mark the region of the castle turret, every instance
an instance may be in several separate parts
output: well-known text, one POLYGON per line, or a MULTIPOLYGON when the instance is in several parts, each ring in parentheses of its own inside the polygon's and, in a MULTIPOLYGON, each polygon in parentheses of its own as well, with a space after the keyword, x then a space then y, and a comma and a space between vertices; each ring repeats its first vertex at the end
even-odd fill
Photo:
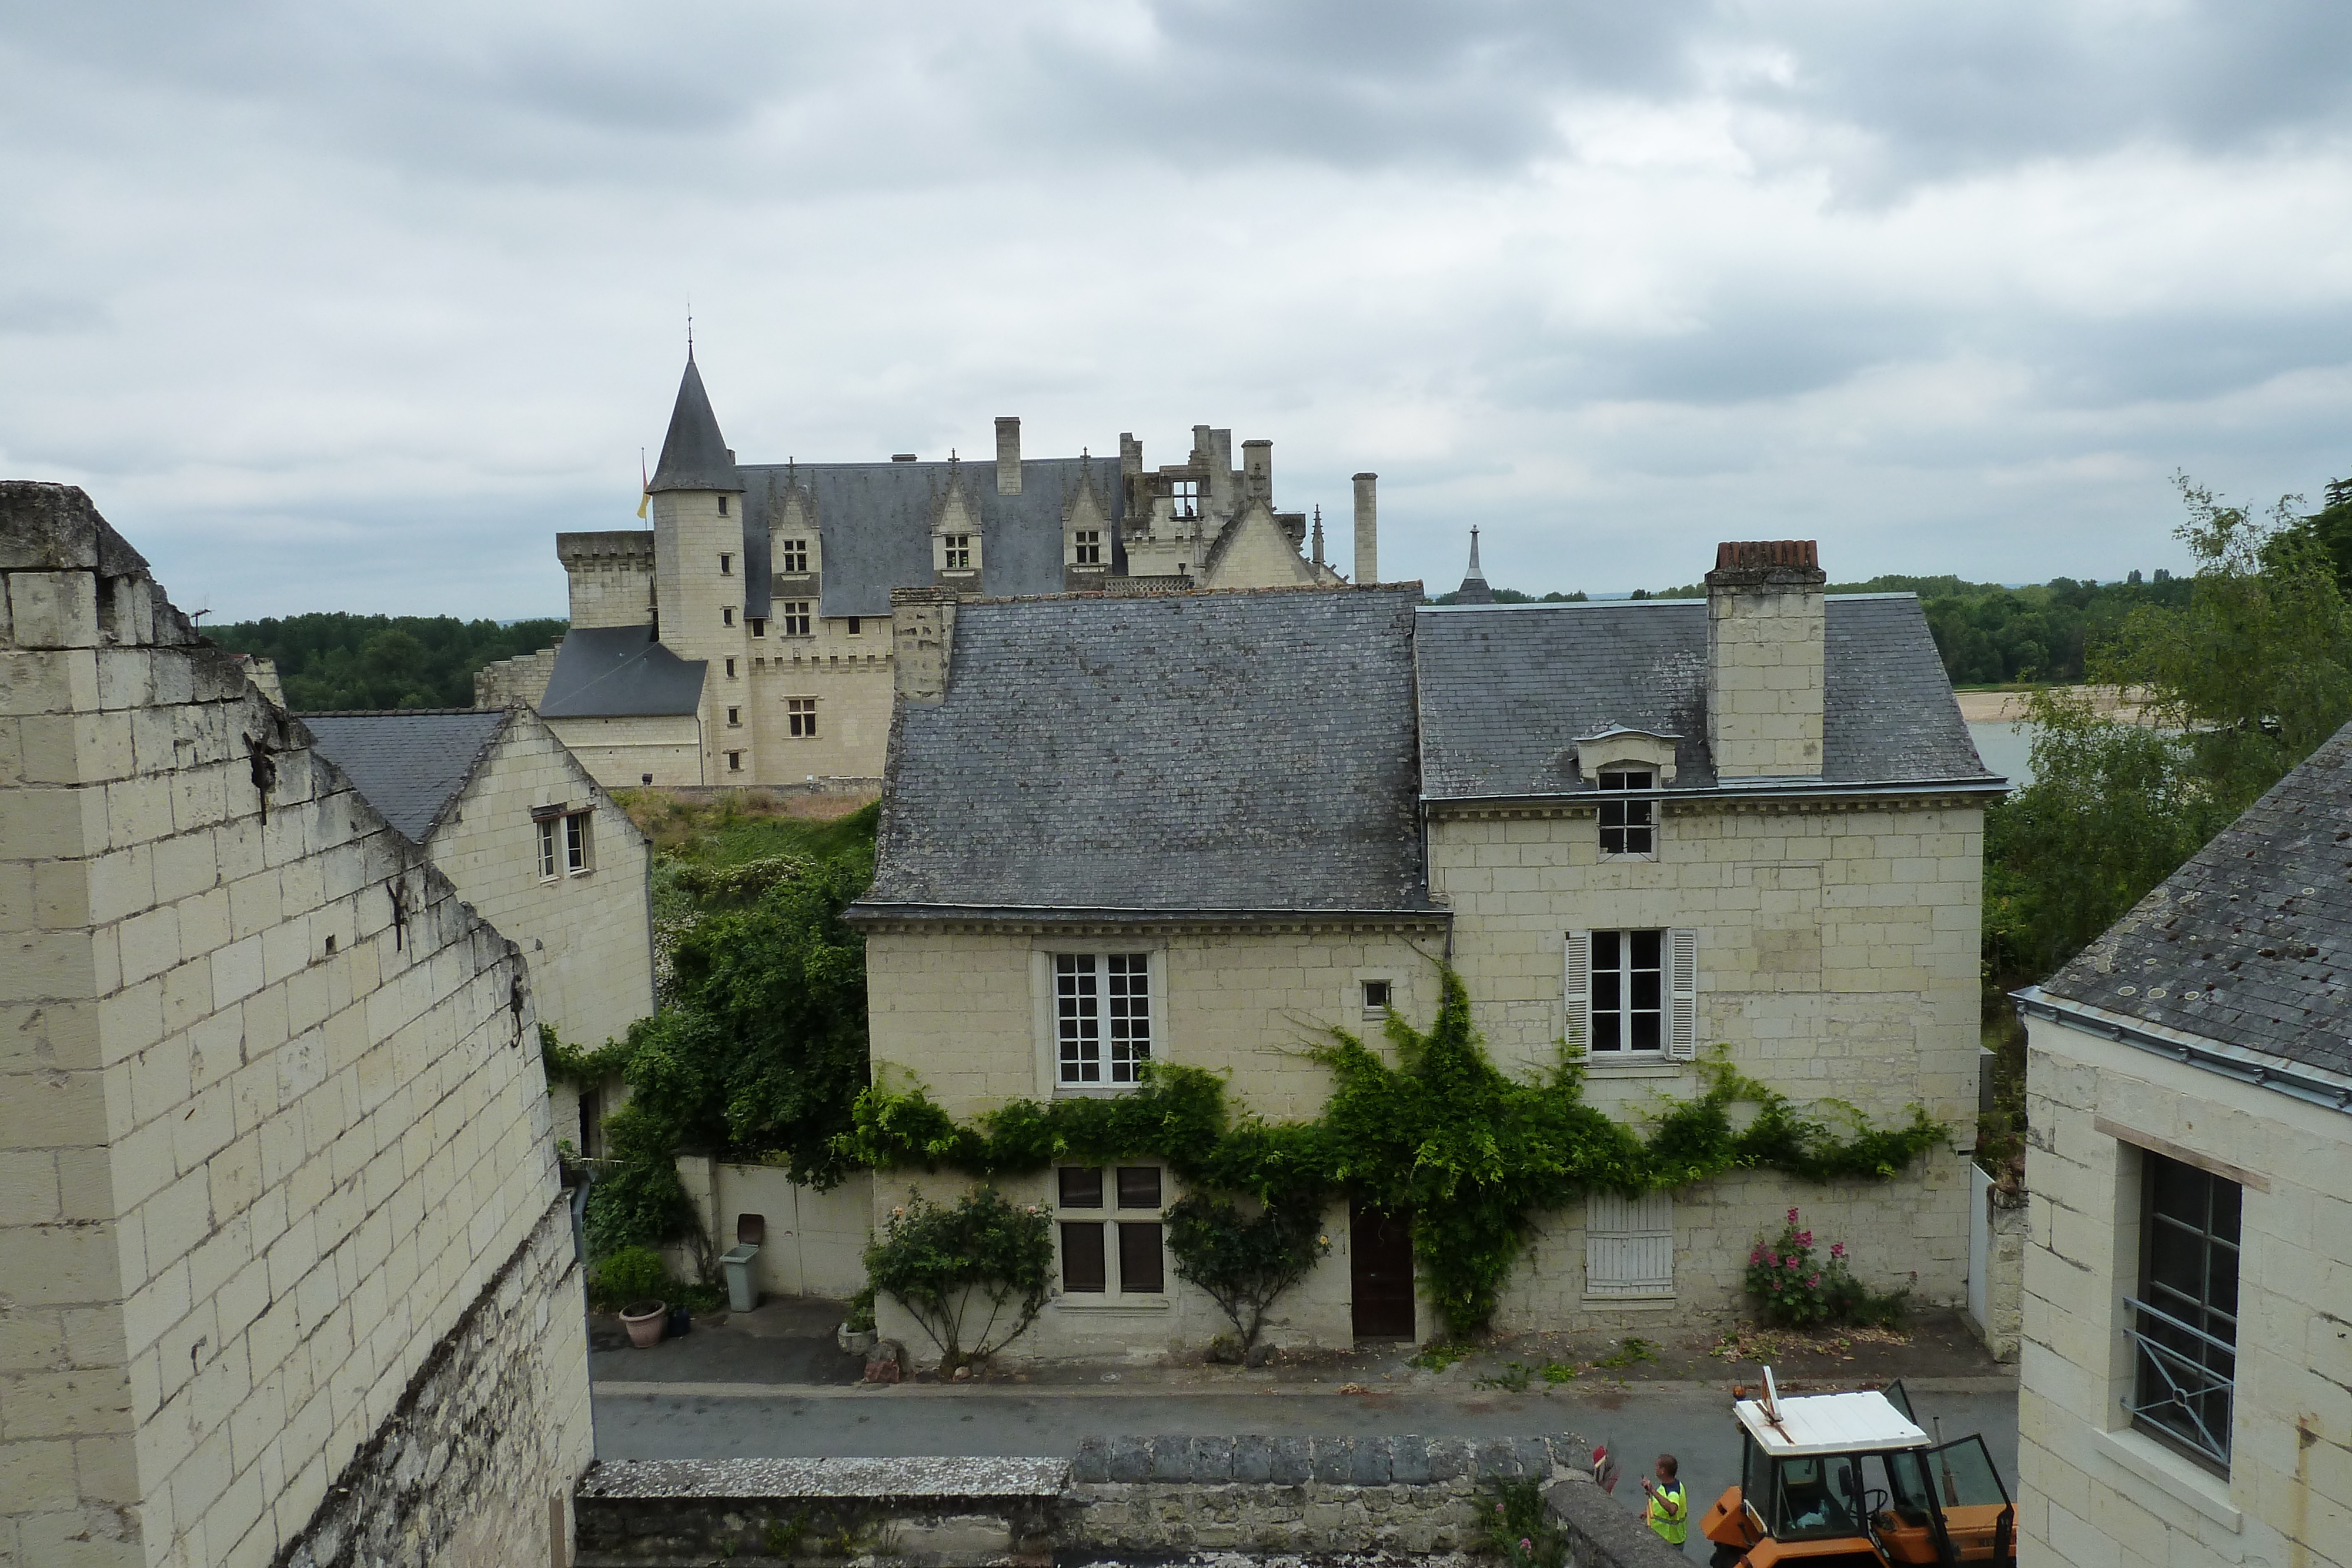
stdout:
POLYGON ((1490 604, 1496 601, 1494 593, 1483 576, 1479 559, 1478 528, 1474 526, 1471 531, 1470 552, 1467 571, 1452 601, 1456 604, 1490 604))
POLYGON ((656 470, 648 484, 655 528, 656 595, 659 640, 683 659, 709 662, 703 694, 706 778, 717 783, 752 769, 747 729, 724 722, 730 709, 740 711, 749 633, 745 620, 747 565, 742 508, 743 485, 717 421, 690 350, 656 470))

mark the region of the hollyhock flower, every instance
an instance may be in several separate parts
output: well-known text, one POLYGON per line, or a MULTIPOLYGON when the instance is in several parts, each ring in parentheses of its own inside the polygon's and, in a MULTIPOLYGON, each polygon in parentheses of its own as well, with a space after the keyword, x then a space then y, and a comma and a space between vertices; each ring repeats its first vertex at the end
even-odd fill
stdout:
POLYGON ((1785 1259, 1785 1267, 1792 1272, 1798 1270, 1800 1266, 1800 1260, 1793 1256, 1785 1259))
POLYGON ((1789 1222, 1793 1226, 1799 1218, 1799 1208, 1792 1207, 1786 1212, 1789 1222))
POLYGON ((1830 1251, 1832 1259, 1843 1259, 1844 1252, 1843 1243, 1832 1243, 1830 1251))
POLYGON ((1809 1229, 1799 1234, 1798 1242, 1801 1247, 1811 1247, 1813 1240, 1813 1235, 1809 1229))
POLYGON ((1807 1282, 1809 1288, 1818 1289, 1822 1278, 1817 1274, 1809 1279, 1807 1282))

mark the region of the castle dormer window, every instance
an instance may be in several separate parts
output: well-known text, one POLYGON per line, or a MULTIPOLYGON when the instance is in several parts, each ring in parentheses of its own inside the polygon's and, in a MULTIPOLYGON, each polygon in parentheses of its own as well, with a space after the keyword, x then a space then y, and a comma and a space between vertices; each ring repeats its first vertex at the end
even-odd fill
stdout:
POLYGON ((808 636, 812 634, 812 619, 813 606, 810 601, 788 601, 781 605, 782 634, 785 636, 808 636))
MULTIPOLYGON (((1647 799, 1603 800, 1599 806, 1600 849, 1603 856, 1649 856, 1655 853, 1655 802, 1647 799)), ((1654 788, 1655 774, 1648 769, 1603 769, 1598 774, 1598 789, 1611 793, 1647 791, 1654 788)))
POLYGON ((792 575, 806 574, 809 570, 808 541, 803 538, 783 540, 779 543, 780 563, 778 569, 782 573, 792 575))
POLYGON ((963 570, 971 569, 971 536, 967 534, 943 535, 944 570, 963 570))
POLYGON ((1102 549, 1102 536, 1100 530, 1077 530, 1074 536, 1075 565, 1100 565, 1103 559, 1102 549))

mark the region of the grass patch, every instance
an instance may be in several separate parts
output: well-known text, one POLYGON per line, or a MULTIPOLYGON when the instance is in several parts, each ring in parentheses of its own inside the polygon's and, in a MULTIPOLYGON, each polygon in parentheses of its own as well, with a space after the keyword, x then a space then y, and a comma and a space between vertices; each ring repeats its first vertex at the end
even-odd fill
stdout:
POLYGON ((1474 1379, 1474 1386, 1522 1394, 1528 1388, 1531 1375, 1529 1369, 1521 1363, 1512 1362, 1492 1373, 1474 1379))
POLYGON ((1469 1356, 1474 1352, 1471 1345, 1458 1342, 1433 1341, 1422 1348, 1408 1363, 1412 1366, 1433 1372, 1442 1372, 1469 1356))
POLYGON ((614 799, 650 838, 658 855, 686 862, 717 867, 776 857, 831 859, 848 852, 872 851, 878 817, 878 802, 859 805, 843 797, 784 795, 763 789, 730 790, 707 800, 656 788, 614 790, 614 799))

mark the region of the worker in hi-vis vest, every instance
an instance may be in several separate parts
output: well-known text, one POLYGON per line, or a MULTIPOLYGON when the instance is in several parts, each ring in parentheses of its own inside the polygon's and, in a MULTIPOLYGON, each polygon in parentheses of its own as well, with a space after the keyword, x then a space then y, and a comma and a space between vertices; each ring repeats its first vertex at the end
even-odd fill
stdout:
POLYGON ((1641 1484, 1648 1499, 1644 1520, 1665 1542, 1680 1547, 1687 1539, 1687 1493, 1678 1479, 1678 1461, 1672 1454, 1660 1454, 1655 1463, 1656 1483, 1645 1476, 1641 1484))

